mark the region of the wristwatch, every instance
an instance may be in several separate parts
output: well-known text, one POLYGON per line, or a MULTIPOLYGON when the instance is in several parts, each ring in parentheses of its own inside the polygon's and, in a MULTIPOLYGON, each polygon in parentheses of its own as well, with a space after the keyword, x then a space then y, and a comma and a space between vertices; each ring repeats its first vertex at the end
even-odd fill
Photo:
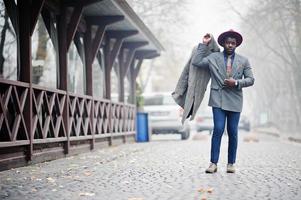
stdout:
POLYGON ((238 86, 238 82, 239 81, 235 80, 235 86, 238 86))

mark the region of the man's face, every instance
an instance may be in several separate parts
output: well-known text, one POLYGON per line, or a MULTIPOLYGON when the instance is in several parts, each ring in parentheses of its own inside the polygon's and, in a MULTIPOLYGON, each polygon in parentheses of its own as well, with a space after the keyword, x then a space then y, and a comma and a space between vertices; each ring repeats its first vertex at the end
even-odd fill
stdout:
POLYGON ((228 55, 231 55, 234 51, 236 47, 236 39, 231 37, 227 37, 225 40, 224 47, 225 50, 228 55))

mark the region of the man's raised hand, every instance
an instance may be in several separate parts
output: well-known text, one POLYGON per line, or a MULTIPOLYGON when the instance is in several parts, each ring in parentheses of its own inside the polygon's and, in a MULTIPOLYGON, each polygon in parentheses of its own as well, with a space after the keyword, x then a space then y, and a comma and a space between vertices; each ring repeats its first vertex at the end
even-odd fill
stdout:
POLYGON ((208 45, 210 43, 211 39, 212 39, 210 34, 208 32, 203 38, 203 44, 208 45))

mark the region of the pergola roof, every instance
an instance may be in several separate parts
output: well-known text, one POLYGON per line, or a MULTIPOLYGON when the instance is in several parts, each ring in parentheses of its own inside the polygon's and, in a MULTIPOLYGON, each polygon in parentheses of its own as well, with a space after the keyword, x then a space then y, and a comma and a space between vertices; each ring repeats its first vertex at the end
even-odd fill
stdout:
POLYGON ((83 13, 84 17, 99 16, 97 17, 106 16, 124 16, 124 19, 118 22, 108 25, 106 31, 138 31, 138 33, 129 37, 125 38, 124 42, 148 42, 148 44, 141 47, 136 50, 141 51, 152 51, 158 55, 160 55, 160 53, 164 48, 148 28, 137 15, 125 0, 102 0, 89 5, 84 7, 83 13))

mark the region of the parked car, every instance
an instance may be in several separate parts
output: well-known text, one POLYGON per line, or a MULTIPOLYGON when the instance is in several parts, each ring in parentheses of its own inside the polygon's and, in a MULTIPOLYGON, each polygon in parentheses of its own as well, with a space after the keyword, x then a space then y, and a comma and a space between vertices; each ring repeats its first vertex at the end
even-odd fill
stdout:
MULTIPOLYGON (((214 125, 213 120, 212 108, 208 106, 204 106, 206 107, 199 107, 201 108, 197 111, 195 119, 195 123, 196 131, 200 132, 201 131, 209 131, 211 135, 213 132, 214 125)), ((248 118, 244 115, 240 115, 240 120, 238 125, 238 129, 241 129, 246 131, 250 131, 250 122, 248 118)), ((226 126, 225 128, 225 133, 226 131, 226 126)))
POLYGON ((149 117, 149 123, 153 134, 166 134, 168 133, 181 134, 181 139, 184 140, 189 138, 190 132, 190 127, 188 122, 186 122, 182 126, 181 119, 183 113, 183 109, 175 103, 170 93, 156 93, 154 94, 147 94, 143 95, 144 99, 144 111, 148 113, 149 117))
POLYGON ((197 132, 204 131, 209 131, 210 133, 210 135, 213 131, 214 124, 213 123, 213 119, 212 108, 208 106, 201 106, 197 112, 195 118, 195 128, 197 132))
POLYGON ((238 128, 246 131, 250 131, 251 127, 249 119, 245 116, 243 114, 242 116, 241 114, 239 123, 238 128))

